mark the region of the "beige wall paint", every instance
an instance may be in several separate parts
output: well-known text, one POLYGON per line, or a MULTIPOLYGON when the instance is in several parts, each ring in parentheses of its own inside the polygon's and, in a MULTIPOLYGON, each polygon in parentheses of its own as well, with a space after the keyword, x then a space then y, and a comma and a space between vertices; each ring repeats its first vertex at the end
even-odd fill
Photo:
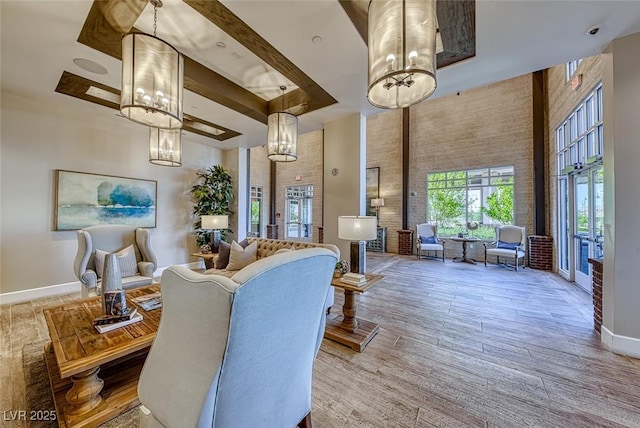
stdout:
POLYGON ((248 196, 249 192, 247 172, 247 162, 248 150, 243 148, 222 150, 222 165, 232 177, 234 198, 231 202, 231 210, 233 213, 229 218, 229 227, 232 231, 227 237, 228 241, 234 240, 239 241, 245 238, 249 229, 248 220, 248 196))
POLYGON ((349 260, 349 242, 338 239, 338 216, 345 215, 364 215, 366 151, 366 125, 365 118, 359 114, 354 114, 325 124, 324 145, 324 241, 338 246, 341 253, 341 258, 349 260), (336 168, 336 174, 331 173, 336 168))
POLYGON ((190 142, 188 134, 183 137, 183 166, 179 168, 159 167, 148 162, 148 132, 146 128, 115 116, 112 110, 88 104, 84 114, 69 113, 64 107, 67 102, 83 102, 58 96, 58 104, 45 104, 2 93, 1 142, 1 222, 0 292, 4 293, 60 284, 77 282, 72 266, 77 246, 76 232, 71 231, 53 232, 54 188, 54 169, 60 169, 156 180, 158 184, 157 228, 151 230, 151 239, 161 267, 197 261, 189 255, 196 249, 194 238, 190 234, 192 222, 192 204, 189 191, 195 180, 195 171, 221 162, 220 150, 190 142))
POLYGON ((640 266, 638 259, 637 215, 640 211, 640 168, 640 147, 638 135, 638 112, 640 108, 640 59, 638 48, 640 44, 640 33, 613 40, 603 56, 604 148, 604 196, 605 250, 603 286, 603 342, 610 331, 614 336, 610 345, 614 351, 640 358, 640 312, 637 307, 640 300, 640 288, 637 281, 640 276, 640 266))

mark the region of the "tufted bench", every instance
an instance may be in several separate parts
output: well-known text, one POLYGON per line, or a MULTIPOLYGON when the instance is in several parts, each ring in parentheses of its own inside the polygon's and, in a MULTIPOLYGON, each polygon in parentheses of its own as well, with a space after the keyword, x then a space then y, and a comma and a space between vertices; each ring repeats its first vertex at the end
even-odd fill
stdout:
MULTIPOLYGON (((339 260, 341 255, 338 247, 332 244, 325 244, 309 242, 294 241, 271 239, 250 237, 246 240, 250 243, 257 242, 257 259, 268 257, 275 254, 277 250, 293 248, 296 250, 310 248, 326 248, 334 252, 339 260)), ((216 274, 225 276, 230 278, 240 271, 229 271, 225 269, 214 269, 207 269, 204 274, 216 274)), ((329 312, 334 300, 334 288, 330 286, 326 304, 327 312, 329 312)))

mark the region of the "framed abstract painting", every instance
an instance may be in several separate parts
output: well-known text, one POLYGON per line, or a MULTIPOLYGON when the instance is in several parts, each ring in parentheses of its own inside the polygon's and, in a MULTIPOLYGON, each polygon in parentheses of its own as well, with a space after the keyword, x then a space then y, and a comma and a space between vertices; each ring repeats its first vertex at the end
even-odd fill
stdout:
POLYGON ((58 231, 82 229, 89 226, 105 224, 121 224, 136 227, 155 228, 157 218, 156 208, 157 194, 157 181, 61 170, 56 170, 54 221, 54 229, 58 231))

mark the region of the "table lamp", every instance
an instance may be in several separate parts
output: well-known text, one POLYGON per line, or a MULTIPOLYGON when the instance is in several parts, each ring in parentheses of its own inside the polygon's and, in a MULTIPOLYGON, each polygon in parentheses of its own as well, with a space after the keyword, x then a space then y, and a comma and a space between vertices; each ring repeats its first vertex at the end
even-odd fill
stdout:
POLYGON ((377 225, 379 225, 379 209, 385 205, 384 200, 383 198, 375 198, 371 199, 371 207, 376 209, 376 215, 377 225))
POLYGON ((372 240, 377 238, 377 218, 372 216, 338 216, 338 235, 339 239, 347 240, 351 241, 350 252, 350 258, 351 272, 356 273, 364 274, 366 269, 365 262, 365 240, 372 240))
POLYGON ((221 238, 220 230, 228 228, 228 215, 202 215, 201 218, 201 229, 206 230, 213 230, 212 234, 211 245, 213 253, 217 253, 219 249, 221 238))

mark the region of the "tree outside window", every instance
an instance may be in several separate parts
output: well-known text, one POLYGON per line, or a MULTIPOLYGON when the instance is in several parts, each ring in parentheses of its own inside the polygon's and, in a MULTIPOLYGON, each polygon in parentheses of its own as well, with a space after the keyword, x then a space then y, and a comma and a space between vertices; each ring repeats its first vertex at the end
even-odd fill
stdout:
POLYGON ((427 175, 427 222, 439 225, 439 236, 455 236, 461 232, 467 232, 467 223, 476 222, 481 226, 471 234, 483 239, 492 239, 496 236, 494 230, 496 225, 513 224, 514 203, 513 184, 513 166, 506 166, 462 171, 456 171, 432 173, 427 175))

